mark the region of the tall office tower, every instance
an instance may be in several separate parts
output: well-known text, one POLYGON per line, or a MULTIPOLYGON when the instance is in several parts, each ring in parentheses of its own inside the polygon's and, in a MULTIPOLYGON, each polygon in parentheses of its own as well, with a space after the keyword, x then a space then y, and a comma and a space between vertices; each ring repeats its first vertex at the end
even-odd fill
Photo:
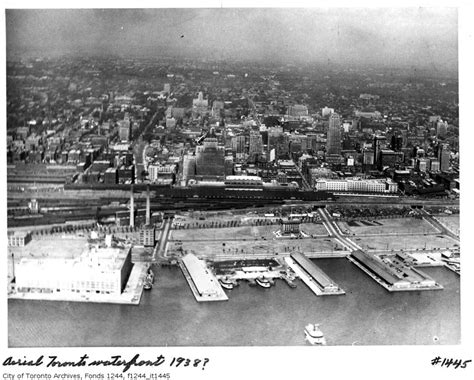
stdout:
POLYGON ((146 202, 146 220, 145 224, 148 226, 150 225, 151 217, 150 197, 150 189, 149 185, 147 185, 146 202))
POLYGON ((229 147, 227 145, 229 140, 228 140, 226 123, 225 122, 224 118, 222 118, 219 124, 219 125, 221 129, 221 142, 225 147, 229 147))
POLYGON ((400 135, 393 135, 391 138, 391 149, 395 151, 401 151, 401 150, 403 147, 403 137, 400 135))
POLYGON ((269 152, 275 149, 275 158, 282 158, 287 156, 289 152, 289 137, 288 133, 283 133, 283 127, 271 127, 268 131, 268 143, 267 147, 269 152))
POLYGON ((249 155, 258 154, 262 154, 263 152, 263 144, 262 137, 260 133, 260 132, 251 130, 253 131, 250 131, 249 146, 249 155))
POLYGON ((450 152, 448 144, 441 144, 438 148, 438 158, 440 165, 440 170, 441 172, 445 172, 449 171, 450 163, 450 152))
POLYGON ((222 101, 215 100, 212 105, 211 116, 215 118, 220 118, 222 115, 224 111, 224 102, 222 101))
POLYGON ((380 154, 381 150, 385 148, 386 138, 385 136, 381 136, 375 135, 373 141, 374 161, 374 165, 378 165, 380 158, 380 154))
POLYGON ((203 98, 203 94, 204 93, 200 92, 198 93, 198 97, 197 99, 193 99, 193 109, 192 107, 193 115, 196 116, 203 115, 207 114, 208 110, 208 100, 207 100, 203 98))
POLYGON ((128 119, 123 119, 125 120, 121 120, 118 122, 119 128, 119 137, 121 141, 130 141, 132 133, 132 125, 130 120, 128 119))
POLYGON ((437 122, 437 126, 436 131, 437 137, 444 138, 446 137, 448 127, 448 123, 441 120, 437 122))
POLYGON ((326 153, 328 155, 341 155, 341 123, 340 116, 336 113, 332 113, 329 119, 329 126, 327 134, 326 153))
POLYGON ((371 150, 368 149, 363 151, 363 164, 366 165, 374 165, 374 154, 372 150, 371 150))
POLYGON ((133 227, 135 226, 134 213, 135 215, 134 198, 133 189, 133 185, 131 186, 130 195, 130 210, 129 223, 131 227, 133 227))
POLYGON ((231 142, 232 147, 232 151, 235 153, 245 153, 245 136, 243 135, 239 135, 237 136, 233 136, 231 142))
POLYGON ((436 172, 440 170, 440 165, 439 160, 435 159, 431 159, 430 162, 430 169, 432 172, 436 172))
POLYGON ((196 174, 196 157, 190 154, 183 156, 182 171, 182 180, 184 184, 187 184, 187 180, 194 179, 196 174))
POLYGON ((171 92, 171 87, 169 83, 165 83, 163 89, 164 92, 169 93, 171 92))
POLYGON ((425 172, 432 169, 430 165, 431 163, 430 159, 426 158, 418 158, 417 161, 417 167, 420 172, 425 172))
POLYGON ((334 109, 332 108, 324 107, 323 109, 322 107, 321 114, 322 112, 322 117, 326 117, 329 116, 334 113, 334 109))
POLYGON ((213 128, 211 128, 210 132, 203 141, 203 146, 196 146, 196 175, 208 179, 217 179, 225 177, 225 150, 224 146, 219 146, 218 141, 213 128))

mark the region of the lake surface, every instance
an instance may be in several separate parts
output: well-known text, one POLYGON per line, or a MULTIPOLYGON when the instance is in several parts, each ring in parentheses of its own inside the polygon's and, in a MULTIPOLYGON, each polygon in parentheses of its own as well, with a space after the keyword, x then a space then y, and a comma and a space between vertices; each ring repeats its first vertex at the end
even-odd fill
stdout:
POLYGON ((245 283, 227 292, 230 301, 202 303, 196 302, 179 268, 161 268, 157 273, 157 280, 152 291, 144 293, 139 306, 20 300, 8 300, 8 339, 10 347, 93 346, 289 346, 306 345, 303 330, 308 322, 320 324, 329 345, 382 345, 387 344, 406 345, 459 344, 461 339, 460 324, 460 277, 446 268, 421 268, 443 286, 445 290, 390 293, 346 259, 317 259, 316 264, 347 292, 344 296, 317 297, 298 279, 296 289, 291 289, 283 281, 277 281, 275 286, 269 289, 250 287, 245 283))

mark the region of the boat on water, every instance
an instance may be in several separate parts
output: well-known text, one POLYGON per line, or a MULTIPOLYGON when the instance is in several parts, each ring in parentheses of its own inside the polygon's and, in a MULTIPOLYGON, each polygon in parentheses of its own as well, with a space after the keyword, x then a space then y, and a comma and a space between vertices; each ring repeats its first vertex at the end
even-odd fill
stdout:
POLYGON ((147 280, 148 278, 150 282, 151 281, 152 285, 154 283, 155 277, 153 272, 150 267, 147 272, 147 280))
POLYGON ((263 277, 259 277, 255 279, 255 280, 257 284, 264 288, 270 288, 272 284, 271 283, 268 278, 263 277))
POLYGON ((282 278, 286 283, 289 287, 293 289, 297 287, 297 286, 293 281, 293 280, 286 276, 283 276, 282 278))
POLYGON ((305 339, 312 345, 317 345, 321 346, 326 345, 326 340, 323 333, 320 329, 318 324, 311 324, 306 325, 304 331, 305 335, 305 339))
POLYGON ((234 286, 235 286, 233 282, 227 279, 220 279, 219 282, 221 286, 225 289, 226 289, 230 290, 234 288, 234 286))
POLYGON ((153 286, 153 283, 147 278, 149 277, 147 277, 144 282, 143 288, 146 290, 151 290, 153 286))
POLYGON ((152 271, 150 270, 149 270, 145 278, 144 284, 143 286, 145 290, 151 290, 153 286, 154 280, 154 275, 152 271))

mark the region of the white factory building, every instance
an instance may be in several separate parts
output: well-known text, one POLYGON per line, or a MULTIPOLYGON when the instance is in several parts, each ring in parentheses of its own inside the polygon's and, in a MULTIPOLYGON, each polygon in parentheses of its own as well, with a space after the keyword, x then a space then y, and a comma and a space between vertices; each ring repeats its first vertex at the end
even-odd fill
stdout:
POLYGON ((317 191, 334 191, 357 192, 380 193, 396 193, 398 190, 398 184, 390 179, 358 179, 355 178, 351 179, 319 179, 315 181, 314 186, 317 191))
POLYGON ((62 293, 67 292, 79 293, 121 294, 127 282, 133 266, 131 259, 131 247, 122 248, 93 246, 87 248, 78 256, 74 258, 46 258, 42 259, 22 258, 15 268, 16 292, 62 293))

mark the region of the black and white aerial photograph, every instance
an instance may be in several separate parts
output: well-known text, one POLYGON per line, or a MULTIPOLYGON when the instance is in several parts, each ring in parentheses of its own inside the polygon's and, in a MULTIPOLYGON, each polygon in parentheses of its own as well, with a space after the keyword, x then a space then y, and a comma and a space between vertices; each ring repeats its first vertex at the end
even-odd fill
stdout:
POLYGON ((299 346, 322 352, 330 346, 440 346, 459 346, 461 342, 461 280, 460 197, 458 7, 260 8, 190 8, 5 9, 6 41, 5 174, 7 310, 7 348, 90 347, 200 347, 299 346))

